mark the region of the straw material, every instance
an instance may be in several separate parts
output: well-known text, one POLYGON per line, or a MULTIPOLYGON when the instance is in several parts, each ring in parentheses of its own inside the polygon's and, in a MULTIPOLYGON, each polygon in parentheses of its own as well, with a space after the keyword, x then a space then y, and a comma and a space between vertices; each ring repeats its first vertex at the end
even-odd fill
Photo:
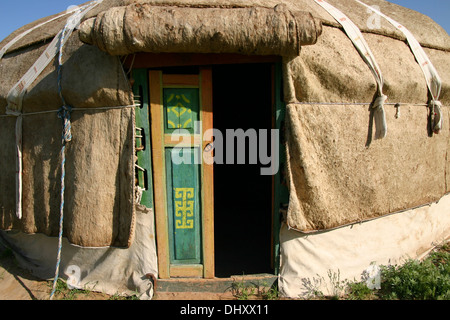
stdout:
MULTIPOLYGON (((127 247, 132 243, 134 225, 134 108, 114 110, 98 110, 94 108, 126 106, 134 103, 119 60, 104 53, 93 47, 84 45, 73 35, 64 48, 62 88, 65 100, 69 105, 79 109, 86 108, 86 111, 73 111, 72 116, 73 139, 66 147, 66 185, 64 234, 70 242, 81 246, 96 247, 110 246, 127 247)), ((56 111, 62 106, 57 91, 57 77, 54 64, 50 64, 33 84, 24 99, 23 111, 23 217, 20 221, 15 216, 15 177, 15 156, 14 117, 0 117, 0 149, 0 191, 0 228, 4 230, 18 229, 28 233, 43 233, 50 236, 58 236, 60 180, 61 121, 54 112, 31 115, 25 114, 47 111, 56 111)), ((19 54, 7 55, 0 63, 0 74, 10 77, 0 77, 0 114, 4 114, 6 105, 6 93, 46 47, 38 46, 19 54)))
POLYGON ((124 55, 139 52, 212 53, 235 53, 259 55, 299 55, 300 46, 314 44, 321 32, 321 25, 313 19, 309 13, 289 11, 285 5, 279 5, 272 9, 260 8, 232 8, 228 9, 212 8, 193 8, 159 7, 140 4, 114 8, 100 14, 95 18, 84 22, 80 30, 80 38, 83 42, 95 45, 112 55, 124 55))
MULTIPOLYGON (((443 129, 439 135, 429 136, 427 111, 428 93, 424 77, 402 34, 385 20, 374 26, 367 24, 374 15, 352 0, 328 0, 358 25, 375 56, 385 80, 383 93, 389 97, 385 106, 388 131, 386 139, 372 141, 373 130, 369 105, 374 99, 376 84, 370 71, 336 21, 312 0, 284 1, 260 0, 249 1, 237 0, 154 1, 105 0, 87 15, 79 31, 75 31, 64 48, 62 85, 64 98, 71 107, 87 109, 72 113, 73 141, 68 145, 66 165, 66 209, 64 231, 70 242, 82 246, 111 246, 128 247, 133 239, 134 221, 134 111, 131 107, 120 110, 88 110, 92 108, 132 105, 133 99, 118 56, 135 52, 202 52, 282 55, 284 96, 287 104, 286 122, 287 174, 290 190, 290 201, 287 218, 289 226, 305 232, 326 229, 379 216, 437 200, 450 191, 449 123, 450 85, 450 36, 427 16, 381 0, 364 0, 370 5, 374 4, 410 30, 422 45, 442 78, 443 129), (400 117, 396 118, 395 103, 400 103, 400 117)), ((5 117, 6 95, 44 50, 52 37, 63 28, 67 19, 63 17, 31 32, 11 47, 0 62, 0 211, 0 229, 20 229, 28 233, 42 233, 53 236, 58 233, 59 193, 58 176, 61 124, 55 112, 24 117, 23 132, 23 220, 15 219, 15 160, 14 117, 5 117)), ((62 106, 58 96, 55 64, 51 63, 31 86, 23 101, 23 113, 57 110, 62 106)), ((0 43, 1 48, 20 33, 44 21, 49 17, 23 27, 0 43)))
MULTIPOLYGON (((297 105, 293 104, 288 106, 286 128, 287 137, 288 175, 290 191, 289 207, 287 217, 289 226, 304 232, 308 232, 332 228, 385 215, 394 212, 439 200, 445 193, 449 192, 445 174, 449 164, 446 156, 448 148, 449 134, 448 129, 430 139, 427 133, 427 111, 425 106, 401 105, 401 118, 395 119, 396 110, 393 106, 385 109, 389 130, 387 137, 382 140, 372 140, 370 147, 366 147, 369 137, 373 134, 369 125, 370 117, 367 106, 355 105, 297 105)), ((444 112, 446 123, 449 119, 447 107, 444 112)))
POLYGON ((386 108, 387 137, 379 141, 375 139, 374 113, 370 106, 376 92, 376 83, 367 67, 342 31, 332 27, 325 27, 316 45, 303 47, 300 56, 290 60, 289 71, 296 101, 291 100, 286 115, 286 132, 290 197, 287 221, 290 227, 306 232, 328 229, 381 216, 438 200, 445 194, 450 192, 448 170, 450 166, 449 151, 449 118, 448 114, 450 73, 450 53, 434 49, 424 49, 443 79, 441 100, 444 105, 443 112, 444 130, 438 135, 430 137, 427 86, 423 75, 408 46, 403 42, 373 34, 364 34, 384 75, 384 92, 388 97, 386 108), (400 107, 394 108, 398 102, 400 107))

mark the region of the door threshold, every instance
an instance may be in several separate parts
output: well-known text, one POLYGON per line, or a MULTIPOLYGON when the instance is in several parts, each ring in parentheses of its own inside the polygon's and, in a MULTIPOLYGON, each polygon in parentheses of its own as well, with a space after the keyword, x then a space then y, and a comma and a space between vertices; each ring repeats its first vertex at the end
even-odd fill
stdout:
POLYGON ((269 288, 277 284, 278 276, 273 274, 255 274, 251 275, 236 275, 225 278, 215 278, 211 279, 197 278, 182 278, 160 279, 157 280, 156 288, 156 292, 202 292, 221 293, 230 292, 239 286, 242 287, 269 288))

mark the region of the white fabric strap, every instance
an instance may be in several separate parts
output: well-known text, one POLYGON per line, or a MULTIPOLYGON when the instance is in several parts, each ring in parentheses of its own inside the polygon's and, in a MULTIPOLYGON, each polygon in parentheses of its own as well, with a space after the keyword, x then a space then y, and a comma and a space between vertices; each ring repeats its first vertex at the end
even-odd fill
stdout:
POLYGON ((442 82, 435 68, 426 54, 420 44, 409 30, 405 27, 399 23, 384 14, 375 8, 368 5, 358 0, 354 0, 357 2, 365 6, 374 12, 378 14, 383 17, 404 34, 411 49, 425 76, 427 83, 427 85, 434 100, 439 100, 441 90, 442 82))
POLYGON ((15 127, 15 132, 16 154, 16 200, 15 198, 16 206, 16 214, 17 218, 21 219, 22 217, 22 170, 22 164, 23 166, 22 159, 22 134, 23 136, 22 129, 23 117, 21 113, 13 111, 7 109, 6 114, 15 116, 17 117, 15 127))
POLYGON ((63 30, 58 33, 44 52, 27 72, 9 92, 7 96, 7 103, 6 114, 17 116, 15 131, 16 153, 16 215, 18 219, 22 218, 22 171, 23 166, 22 149, 22 104, 23 98, 28 88, 36 79, 49 63, 54 59, 56 55, 62 48, 73 31, 80 23, 82 18, 93 8, 104 0, 97 0, 77 9, 75 13, 69 17, 63 30), (63 37, 64 30, 66 32, 63 37))
POLYGON ((40 28, 45 25, 60 18, 77 10, 79 8, 74 8, 72 9, 67 11, 51 19, 37 25, 31 28, 20 34, 13 39, 9 42, 2 48, 0 50, 0 60, 2 59, 4 55, 8 50, 11 47, 21 39, 28 34, 35 30, 40 28))
POLYGON ((59 44, 61 37, 62 32, 59 32, 44 52, 33 65, 19 81, 9 92, 7 96, 7 103, 8 101, 7 109, 18 111, 22 111, 22 102, 23 98, 29 87, 45 68, 52 60, 58 52, 59 44))
POLYGON ((420 44, 409 30, 398 22, 387 16, 375 8, 364 3, 359 0, 354 0, 357 2, 383 17, 387 20, 396 28, 404 34, 413 53, 424 74, 428 88, 432 98, 432 100, 429 105, 432 113, 432 117, 434 117, 433 130, 436 134, 442 129, 442 122, 441 105, 439 101, 439 97, 441 92, 442 82, 440 76, 420 44))
POLYGON ((383 88, 384 80, 380 69, 373 54, 359 29, 346 15, 336 8, 323 0, 313 0, 328 12, 344 29, 347 35, 354 45, 368 66, 374 77, 377 84, 378 97, 371 106, 375 109, 374 117, 376 128, 375 139, 381 139, 385 137, 387 133, 387 126, 385 116, 384 107, 383 105, 387 98, 383 93, 383 88))
POLYGON ((66 25, 68 28, 62 44, 61 42, 63 30, 58 33, 44 52, 33 65, 19 81, 9 92, 7 96, 7 100, 8 104, 7 108, 13 110, 18 111, 22 111, 22 100, 29 87, 36 79, 53 59, 59 51, 59 48, 64 46, 65 43, 75 28, 80 24, 81 20, 88 12, 103 0, 95 1, 83 7, 79 8, 73 15, 68 18, 66 25))

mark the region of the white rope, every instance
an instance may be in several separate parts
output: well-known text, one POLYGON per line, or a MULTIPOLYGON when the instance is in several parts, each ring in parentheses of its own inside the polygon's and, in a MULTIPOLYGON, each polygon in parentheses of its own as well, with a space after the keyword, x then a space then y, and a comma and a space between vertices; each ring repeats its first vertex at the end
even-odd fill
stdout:
MULTIPOLYGON (((293 102, 287 104, 302 105, 339 105, 343 106, 348 105, 364 105, 368 106, 373 105, 373 103, 361 102, 362 103, 340 102, 293 102)), ((425 104, 405 103, 384 103, 384 105, 391 105, 395 106, 397 105, 402 106, 400 105, 411 106, 427 106, 429 105, 425 104)))
POLYGON ((432 98, 429 103, 429 107, 431 111, 432 120, 432 129, 435 133, 439 133, 442 128, 442 112, 441 110, 442 106, 439 101, 439 97, 441 92, 442 82, 440 76, 420 44, 411 32, 405 27, 396 21, 381 12, 375 8, 364 3, 359 0, 354 0, 357 2, 383 17, 387 20, 396 28, 404 34, 411 49, 417 61, 420 66, 425 77, 428 89, 432 98))
MULTIPOLYGON (((351 106, 355 105, 364 106, 369 106, 374 103, 362 102, 308 102, 304 102, 294 102, 288 104, 299 105, 332 105, 351 106)), ((83 112, 104 110, 119 109, 132 108, 139 107, 139 104, 133 104, 135 105, 130 105, 107 107, 85 108, 72 108, 71 112, 79 111, 83 111, 83 112)), ((56 113, 61 110, 49 110, 47 111, 42 111, 26 113, 18 113, 12 114, 0 115, 0 118, 11 117, 20 115, 24 117, 27 116, 38 115, 43 114, 56 113)), ((386 103, 383 105, 389 105, 396 106, 394 105, 402 106, 402 105, 406 106, 410 106, 427 107, 429 104, 405 103, 386 103)))
POLYGON ((352 42, 371 71, 377 83, 377 90, 378 96, 372 105, 375 112, 374 115, 376 130, 375 139, 381 139, 385 137, 387 133, 387 126, 383 104, 387 98, 382 91, 384 82, 381 71, 370 48, 359 29, 346 15, 336 8, 323 0, 313 0, 328 12, 344 29, 347 35, 352 42))
MULTIPOLYGON (((125 105, 123 106, 117 106, 105 107, 85 108, 73 108, 72 107, 71 112, 78 111, 94 111, 103 110, 120 109, 138 107, 138 105, 125 105)), ((60 111, 60 109, 56 110, 40 111, 35 112, 25 113, 14 113, 10 111, 11 113, 12 114, 0 115, 0 119, 2 117, 11 117, 20 115, 21 116, 27 116, 43 114, 56 113, 60 111)))

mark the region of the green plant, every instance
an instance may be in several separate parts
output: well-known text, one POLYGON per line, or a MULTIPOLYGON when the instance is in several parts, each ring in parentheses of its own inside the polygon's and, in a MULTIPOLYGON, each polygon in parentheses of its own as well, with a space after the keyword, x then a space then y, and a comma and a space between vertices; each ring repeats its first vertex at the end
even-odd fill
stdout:
POLYGON ((340 277, 340 271, 334 272, 330 269, 326 272, 330 281, 326 281, 324 277, 318 275, 318 278, 313 277, 312 279, 308 278, 303 278, 302 280, 303 286, 306 291, 303 295, 308 299, 327 299, 336 300, 340 299, 343 295, 345 291, 347 285, 347 281, 341 280, 340 277), (325 295, 320 289, 325 286, 330 295, 325 295))
POLYGON ((115 294, 111 296, 110 297, 108 300, 140 300, 138 292, 136 290, 136 293, 132 295, 128 296, 121 295, 118 293, 115 294))
POLYGON ((256 299, 270 300, 274 300, 278 299, 278 290, 276 286, 269 287, 266 281, 249 282, 245 282, 243 278, 243 280, 238 282, 234 280, 231 286, 231 291, 234 297, 240 300, 247 300, 251 298, 256 299))
POLYGON ((327 274, 329 278, 331 286, 331 290, 330 291, 332 294, 330 298, 333 299, 338 299, 342 295, 345 290, 345 289, 347 282, 345 281, 341 281, 340 278, 340 270, 336 271, 338 272, 333 272, 332 270, 328 270, 327 274))
POLYGON ((267 291, 263 291, 261 295, 264 300, 276 300, 279 298, 279 294, 278 289, 277 287, 270 287, 267 291))
POLYGON ((450 266, 448 262, 450 256, 450 252, 441 251, 437 252, 433 252, 427 259, 420 261, 410 259, 400 266, 395 265, 385 266, 381 266, 382 276, 382 286, 380 293, 382 299, 422 300, 435 300, 450 299, 450 266))
MULTIPOLYGON (((84 289, 70 289, 65 281, 61 279, 58 279, 56 286, 54 295, 56 299, 65 300, 76 300, 80 294, 86 297, 88 297, 92 292, 93 291, 89 289, 88 290, 86 286, 84 289)), ((53 282, 51 281, 47 283, 51 289, 53 285, 53 282)), ((94 285, 92 288, 96 287, 94 285)))
POLYGON ((377 299, 392 300, 450 300, 450 246, 448 242, 439 246, 429 254, 427 258, 422 261, 414 260, 410 259, 400 266, 396 265, 380 266, 381 274, 381 290, 369 289, 365 281, 357 282, 341 281, 339 272, 335 273, 328 269, 328 276, 332 287, 330 291, 333 295, 328 297, 324 295, 320 289, 324 283, 325 278, 302 279, 303 286, 306 290, 307 295, 307 299, 315 298, 324 299, 337 299, 341 297, 351 300, 373 300, 377 299), (342 289, 345 289, 345 295, 342 297, 342 289))
POLYGON ((324 279, 323 277, 319 277, 317 278, 313 277, 312 279, 308 278, 305 278, 301 279, 302 284, 305 289, 305 293, 301 295, 306 297, 306 299, 319 298, 323 298, 324 296, 323 292, 320 289, 321 286, 324 279))
POLYGON ((435 250, 430 254, 428 259, 430 259, 433 263, 433 264, 437 266, 442 265, 447 265, 450 255, 450 247, 449 243, 446 243, 439 246, 437 246, 435 250))
MULTIPOLYGON (((61 279, 58 279, 56 283, 54 295, 56 297, 60 295, 64 295, 62 296, 65 297, 65 293, 69 290, 67 286, 66 282, 61 279)), ((51 291, 53 288, 53 281, 48 281, 47 283, 51 291)))
POLYGON ((372 300, 375 298, 375 294, 373 290, 367 287, 367 285, 363 282, 350 282, 347 284, 346 293, 346 299, 349 300, 372 300))
POLYGON ((235 297, 239 300, 248 300, 250 296, 255 294, 256 290, 255 286, 252 284, 249 285, 243 282, 233 282, 232 285, 232 290, 231 288, 234 297, 235 297))

